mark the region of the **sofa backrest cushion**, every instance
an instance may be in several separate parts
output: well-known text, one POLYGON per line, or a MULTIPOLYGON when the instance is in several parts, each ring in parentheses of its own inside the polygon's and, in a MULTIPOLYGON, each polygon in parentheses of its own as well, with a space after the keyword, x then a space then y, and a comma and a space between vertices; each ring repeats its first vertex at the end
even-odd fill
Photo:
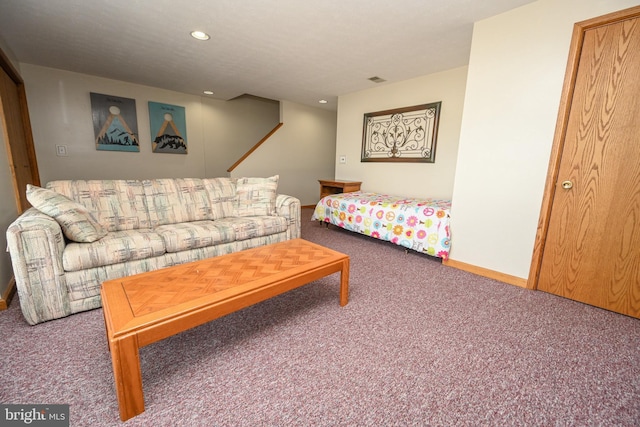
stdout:
POLYGON ((110 231, 116 231, 151 228, 151 224, 148 211, 143 187, 141 182, 136 180, 60 180, 47 183, 47 188, 63 195, 87 208, 100 225, 110 231))
POLYGON ((26 192, 27 199, 33 207, 45 214, 53 218, 59 223, 66 238, 72 241, 77 242, 87 243, 96 241, 107 235, 107 230, 100 225, 88 210, 88 209, 76 202, 54 191, 42 188, 28 184, 26 192))
POLYGON ((208 194, 212 207, 213 219, 218 219, 235 216, 236 180, 232 178, 222 177, 217 178, 209 178, 203 179, 204 184, 208 194))
POLYGON ((215 219, 207 191, 203 180, 198 178, 175 178, 173 179, 162 179, 144 180, 143 184, 150 216, 153 227, 162 225, 215 219))
POLYGON ((238 178, 236 185, 236 192, 235 217, 276 215, 276 201, 279 176, 277 175, 267 178, 238 178))

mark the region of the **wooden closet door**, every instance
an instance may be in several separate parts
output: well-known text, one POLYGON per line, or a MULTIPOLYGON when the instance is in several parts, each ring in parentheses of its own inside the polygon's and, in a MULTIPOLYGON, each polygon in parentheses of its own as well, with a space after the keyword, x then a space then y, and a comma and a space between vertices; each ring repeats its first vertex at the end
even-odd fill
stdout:
POLYGON ((636 17, 585 30, 581 49, 573 94, 569 99, 569 113, 551 209, 538 282, 538 289, 634 317, 640 317, 640 20, 636 17))
POLYGON ((26 198, 26 184, 40 185, 40 181, 30 123, 25 90, 23 81, 4 53, 0 49, 0 119, 3 123, 4 136, 10 170, 12 175, 17 208, 20 213, 31 207, 26 198))

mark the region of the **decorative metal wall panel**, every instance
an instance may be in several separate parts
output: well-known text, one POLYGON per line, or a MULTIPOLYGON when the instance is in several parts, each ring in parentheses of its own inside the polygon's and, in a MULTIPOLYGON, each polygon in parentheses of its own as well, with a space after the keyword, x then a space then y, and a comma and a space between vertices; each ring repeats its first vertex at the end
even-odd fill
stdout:
POLYGON ((440 112, 441 102, 426 104, 365 114, 364 121, 363 137, 361 158, 361 162, 419 162, 434 163, 440 112))

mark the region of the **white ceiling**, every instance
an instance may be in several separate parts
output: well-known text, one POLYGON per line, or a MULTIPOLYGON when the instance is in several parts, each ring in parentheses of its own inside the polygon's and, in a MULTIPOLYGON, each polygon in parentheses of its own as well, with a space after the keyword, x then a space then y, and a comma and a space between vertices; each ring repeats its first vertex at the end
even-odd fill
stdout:
POLYGON ((321 107, 319 99, 329 100, 323 108, 336 109, 337 96, 375 86, 368 78, 378 76, 390 82, 400 81, 468 64, 473 22, 519 7, 534 0, 180 0, 0 0, 0 37, 20 62, 56 68, 199 95, 207 89, 214 91, 214 98, 229 99, 245 94, 321 107), (211 39, 205 42, 192 39, 188 33, 195 29, 210 33, 211 39))

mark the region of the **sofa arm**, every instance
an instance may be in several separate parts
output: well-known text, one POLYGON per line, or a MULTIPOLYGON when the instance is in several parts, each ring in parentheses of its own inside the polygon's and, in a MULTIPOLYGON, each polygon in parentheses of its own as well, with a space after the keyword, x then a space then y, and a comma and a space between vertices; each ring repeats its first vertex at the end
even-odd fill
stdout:
POLYGON ((28 323, 33 325, 48 320, 62 317, 71 314, 70 303, 62 261, 62 256, 65 246, 65 242, 60 225, 52 218, 31 207, 17 218, 7 229, 6 236, 22 312, 28 323))
POLYGON ((287 232, 289 239, 299 238, 301 234, 301 205, 300 200, 294 197, 280 194, 278 194, 276 200, 276 215, 286 217, 289 224, 287 232))

